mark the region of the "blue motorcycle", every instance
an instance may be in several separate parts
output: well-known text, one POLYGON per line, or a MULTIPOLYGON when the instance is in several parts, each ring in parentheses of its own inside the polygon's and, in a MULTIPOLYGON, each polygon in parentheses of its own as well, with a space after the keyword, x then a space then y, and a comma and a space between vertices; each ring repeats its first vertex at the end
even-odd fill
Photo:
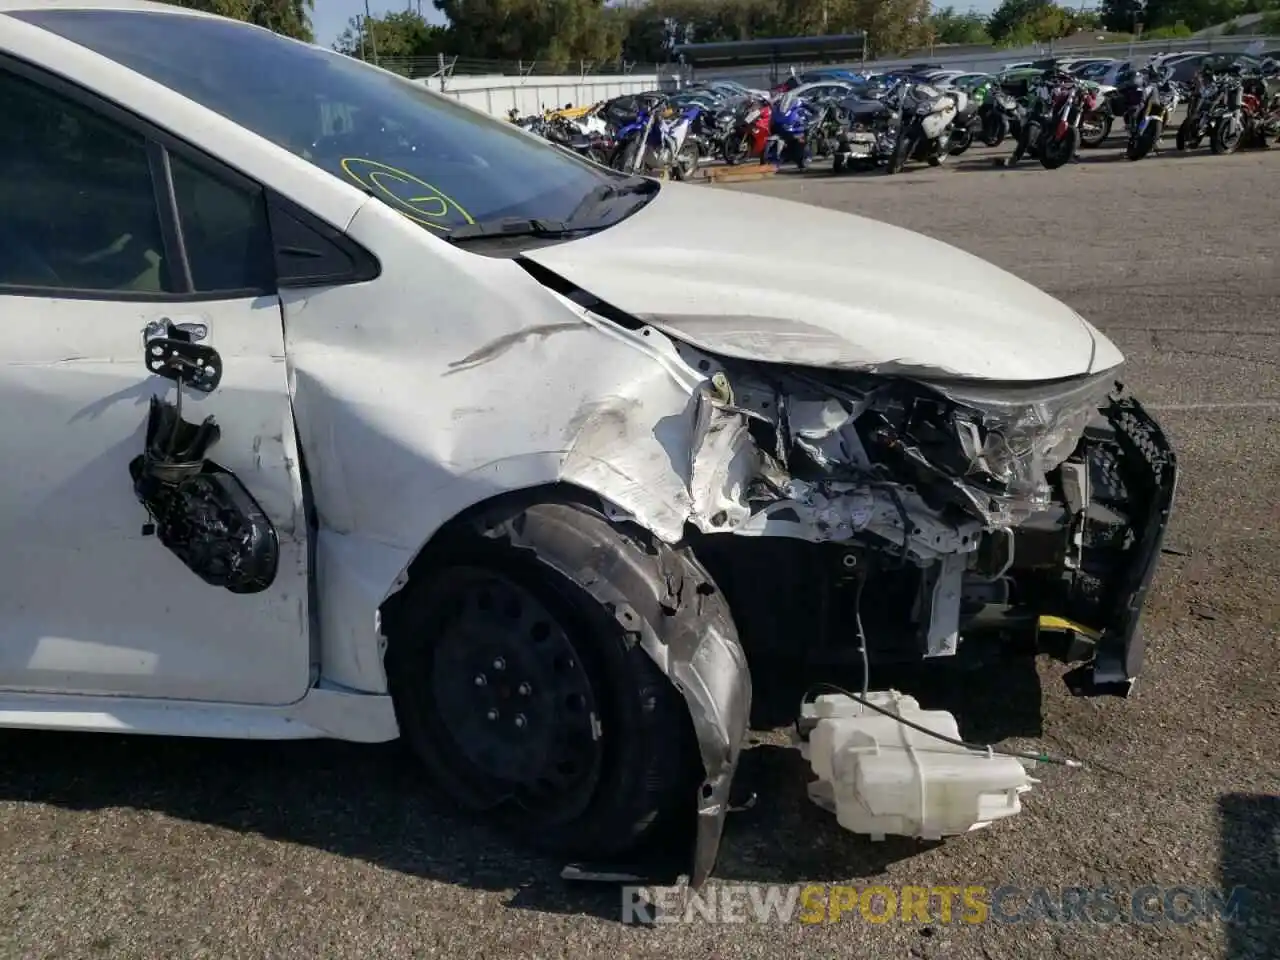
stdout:
POLYGON ((678 180, 688 179, 698 167, 699 155, 696 139, 690 136, 690 130, 704 109, 696 104, 689 105, 673 120, 664 120, 660 114, 666 109, 666 102, 660 102, 650 107, 639 108, 634 119, 619 128, 616 135, 616 146, 609 165, 623 172, 656 175, 669 175, 678 180))
POLYGON ((761 164, 795 162, 799 169, 805 169, 809 158, 810 147, 808 134, 816 115, 813 107, 805 101, 797 99, 789 103, 785 96, 773 106, 771 122, 771 137, 761 156, 761 164))

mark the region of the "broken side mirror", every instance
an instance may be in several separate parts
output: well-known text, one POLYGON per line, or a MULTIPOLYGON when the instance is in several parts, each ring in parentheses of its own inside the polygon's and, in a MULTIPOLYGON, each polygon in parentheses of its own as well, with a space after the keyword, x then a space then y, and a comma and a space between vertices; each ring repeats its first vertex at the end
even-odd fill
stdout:
POLYGON ((222 359, 214 348, 198 343, 209 331, 201 324, 175 324, 165 319, 149 324, 143 332, 145 364, 149 372, 176 382, 175 402, 152 396, 147 423, 144 451, 128 464, 134 491, 150 518, 142 532, 154 536, 204 582, 241 595, 266 590, 276 578, 279 550, 278 535, 268 516, 236 475, 205 456, 222 434, 212 416, 197 425, 185 421, 182 414, 184 386, 208 395, 222 382, 222 359))

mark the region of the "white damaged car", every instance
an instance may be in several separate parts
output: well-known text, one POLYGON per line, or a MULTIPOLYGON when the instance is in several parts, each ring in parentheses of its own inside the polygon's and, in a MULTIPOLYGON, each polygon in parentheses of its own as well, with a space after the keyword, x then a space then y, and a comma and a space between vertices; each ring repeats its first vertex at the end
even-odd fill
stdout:
POLYGON ((991 633, 1079 661, 1079 692, 1126 691, 1142 665, 1139 615, 1174 498, 1175 459, 1157 424, 1115 383, 1122 354, 1072 309, 979 259, 907 231, 814 207, 616 174, 387 72, 241 23, 133 0, 0 0, 0 398, 5 471, 0 479, 0 725, 209 737, 406 739, 453 797, 498 815, 564 857, 622 858, 674 817, 698 824, 689 870, 699 884, 713 867, 750 708, 752 659, 780 654, 841 663, 865 646, 875 663, 950 656, 991 633), (763 234, 794 238, 766 253, 763 234))

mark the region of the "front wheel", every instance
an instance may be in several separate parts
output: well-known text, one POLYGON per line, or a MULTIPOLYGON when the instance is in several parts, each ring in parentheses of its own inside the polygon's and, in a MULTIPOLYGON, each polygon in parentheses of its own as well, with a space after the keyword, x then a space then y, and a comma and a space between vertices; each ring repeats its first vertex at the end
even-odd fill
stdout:
POLYGON ((1009 121, 1007 116, 997 111, 991 111, 984 120, 983 127, 983 141, 989 147, 998 147, 1009 136, 1009 121))
POLYGON ((1212 152, 1216 155, 1226 155, 1233 154, 1239 148, 1243 135, 1243 125, 1235 116, 1224 116, 1216 123, 1210 133, 1210 145, 1212 152))
POLYGON ((737 134, 731 134, 725 139, 722 155, 726 165, 733 165, 745 161, 749 154, 749 145, 745 137, 737 134))
POLYGON ((904 169, 907 158, 911 151, 911 136, 903 130, 897 137, 886 167, 886 174, 893 175, 899 173, 904 169))
POLYGON ((1151 118, 1140 132, 1130 137, 1126 150, 1126 155, 1129 160, 1136 161, 1143 159, 1155 148, 1159 141, 1163 128, 1163 123, 1160 119, 1151 118))
POLYGON ((966 125, 953 130, 951 141, 948 150, 949 156, 959 156, 965 153, 969 149, 973 142, 973 132, 970 126, 966 125))
POLYGON ((1198 126, 1193 118, 1187 117, 1180 125, 1176 134, 1175 145, 1177 150, 1182 151, 1199 148, 1202 138, 1198 130, 1198 126))
POLYGON ((1079 148, 1080 138, 1080 132, 1078 128, 1069 128, 1065 136, 1061 138, 1051 137, 1045 137, 1040 147, 1040 162, 1045 169, 1054 170, 1066 165, 1074 158, 1079 148))
POLYGON ((677 154, 673 168, 673 175, 676 180, 685 181, 691 178, 697 170, 699 159, 699 151, 695 142, 686 142, 677 154))
MULTIPOLYGON (((680 694, 636 640, 647 631, 662 637, 667 625, 649 621, 665 614, 655 599, 673 576, 687 594, 698 593, 700 622, 729 616, 722 596, 689 552, 644 548, 593 509, 557 501, 489 518, 428 548, 411 582, 389 603, 387 669, 401 732, 443 790, 464 807, 492 814, 531 845, 558 856, 602 858, 624 855, 654 838, 660 829, 690 811, 702 773, 688 712, 680 694)), ((715 628, 733 629, 728 619, 715 628)))

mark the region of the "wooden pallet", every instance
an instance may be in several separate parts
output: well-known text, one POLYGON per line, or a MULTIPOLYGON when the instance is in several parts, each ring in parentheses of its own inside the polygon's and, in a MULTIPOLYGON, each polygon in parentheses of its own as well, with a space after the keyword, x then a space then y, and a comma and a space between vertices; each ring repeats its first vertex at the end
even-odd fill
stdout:
POLYGON ((778 169, 775 165, 762 165, 758 163, 748 163, 739 165, 721 165, 706 167, 699 170, 696 182, 716 183, 731 182, 746 182, 768 178, 776 174, 778 169))

